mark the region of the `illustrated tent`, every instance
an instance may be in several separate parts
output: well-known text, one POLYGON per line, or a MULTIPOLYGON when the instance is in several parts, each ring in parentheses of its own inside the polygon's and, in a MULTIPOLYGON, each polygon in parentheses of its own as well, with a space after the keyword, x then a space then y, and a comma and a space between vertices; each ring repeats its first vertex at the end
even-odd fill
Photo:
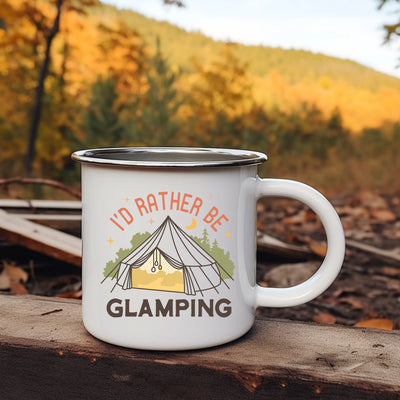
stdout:
POLYGON ((217 261, 212 257, 184 231, 168 216, 152 235, 146 239, 143 243, 127 256, 112 270, 108 276, 117 279, 114 287, 118 285, 125 289, 135 288, 132 278, 132 269, 136 269, 142 267, 150 258, 161 254, 164 259, 175 269, 183 272, 183 276, 184 292, 189 295, 194 295, 198 292, 201 293, 206 290, 213 289, 218 292, 217 287, 223 283, 227 286, 225 282, 221 277, 220 269, 230 276, 217 261))

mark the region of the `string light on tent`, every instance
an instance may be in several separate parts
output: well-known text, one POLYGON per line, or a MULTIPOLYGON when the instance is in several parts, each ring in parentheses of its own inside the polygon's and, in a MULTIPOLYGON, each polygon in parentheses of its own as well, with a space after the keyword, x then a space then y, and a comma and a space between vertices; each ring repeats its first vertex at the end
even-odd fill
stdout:
POLYGON ((159 257, 158 269, 161 270, 162 270, 161 259, 161 253, 162 252, 158 251, 159 257))
POLYGON ((151 268, 151 272, 155 273, 156 272, 156 268, 158 265, 158 263, 156 255, 156 251, 154 251, 153 256, 153 267, 151 268))
POLYGON ((161 253, 160 251, 156 249, 153 254, 153 267, 151 268, 151 272, 155 273, 157 269, 155 268, 158 267, 158 270, 162 271, 161 259, 161 253), (159 255, 159 260, 158 258, 159 255))

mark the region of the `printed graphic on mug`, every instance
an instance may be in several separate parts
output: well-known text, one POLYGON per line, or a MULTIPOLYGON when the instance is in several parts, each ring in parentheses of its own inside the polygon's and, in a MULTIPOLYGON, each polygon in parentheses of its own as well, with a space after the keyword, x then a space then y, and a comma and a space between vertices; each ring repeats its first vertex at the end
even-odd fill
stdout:
MULTIPOLYGON (((116 297, 109 300, 107 304, 107 314, 113 317, 134 316, 180 316, 185 309, 191 308, 190 315, 194 317, 207 312, 209 316, 218 315, 225 318, 231 313, 222 309, 231 303, 225 297, 234 280, 235 265, 228 250, 224 249, 220 243, 222 238, 226 240, 234 240, 228 228, 229 217, 213 204, 213 194, 209 195, 209 200, 181 191, 151 193, 144 196, 124 199, 126 206, 118 208, 108 220, 109 227, 123 235, 133 234, 129 248, 120 248, 113 254, 113 258, 104 265, 102 284, 111 282, 110 289, 111 296, 125 296, 124 300, 116 297), (158 299, 153 307, 148 299, 141 299, 145 295, 143 290, 159 292, 158 299), (209 290, 219 298, 206 301, 201 300, 209 290), (168 293, 182 294, 183 298, 175 299, 177 303, 174 307, 168 293), (125 302, 125 313, 117 310, 125 302), (199 305, 189 300, 198 297, 199 305), (188 221, 181 226, 175 220, 188 221), (138 233, 138 227, 148 226, 149 230, 141 228, 138 233), (135 298, 140 301, 142 305, 136 304, 135 298)), ((110 237, 107 242, 111 245, 115 240, 110 237)))
MULTIPOLYGON (((128 255, 118 262, 111 270, 106 266, 104 273, 105 279, 109 278, 116 281, 112 290, 118 285, 124 289, 142 289, 177 292, 181 292, 190 295, 203 294, 204 291, 212 289, 218 293, 218 287, 222 284, 229 288, 227 280, 232 278, 234 263, 229 259, 229 254, 219 247, 216 240, 210 245, 208 238, 207 229, 204 229, 202 238, 190 236, 168 216, 153 233, 136 234, 130 243, 145 239, 142 243, 130 251, 128 255)), ((191 224, 186 229, 193 229, 197 222, 193 217, 191 224)), ((114 264, 107 262, 107 266, 114 264)))

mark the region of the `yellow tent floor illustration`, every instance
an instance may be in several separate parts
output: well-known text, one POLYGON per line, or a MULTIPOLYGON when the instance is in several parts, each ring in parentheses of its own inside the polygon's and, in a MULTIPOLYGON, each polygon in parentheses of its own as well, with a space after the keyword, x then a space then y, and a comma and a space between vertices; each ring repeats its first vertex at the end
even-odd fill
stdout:
POLYGON ((194 296, 197 292, 203 295, 203 291, 212 289, 218 292, 218 287, 222 284, 229 288, 226 282, 221 276, 221 270, 228 278, 233 279, 223 267, 168 216, 156 230, 141 244, 115 266, 105 279, 109 277, 117 280, 112 290, 118 285, 124 289, 143 289, 179 292, 194 296))

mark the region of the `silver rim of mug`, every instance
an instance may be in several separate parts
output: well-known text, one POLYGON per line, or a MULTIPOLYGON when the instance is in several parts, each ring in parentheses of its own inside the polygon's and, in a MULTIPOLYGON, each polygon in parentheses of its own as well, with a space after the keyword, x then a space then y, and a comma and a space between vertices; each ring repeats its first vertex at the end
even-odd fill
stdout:
POLYGON ((241 166, 259 164, 267 161, 267 156, 262 153, 248 150, 216 148, 176 147, 120 147, 116 148, 104 148, 80 150, 75 152, 71 156, 73 160, 83 163, 116 166, 129 166, 150 168, 155 167, 221 167, 241 166))

